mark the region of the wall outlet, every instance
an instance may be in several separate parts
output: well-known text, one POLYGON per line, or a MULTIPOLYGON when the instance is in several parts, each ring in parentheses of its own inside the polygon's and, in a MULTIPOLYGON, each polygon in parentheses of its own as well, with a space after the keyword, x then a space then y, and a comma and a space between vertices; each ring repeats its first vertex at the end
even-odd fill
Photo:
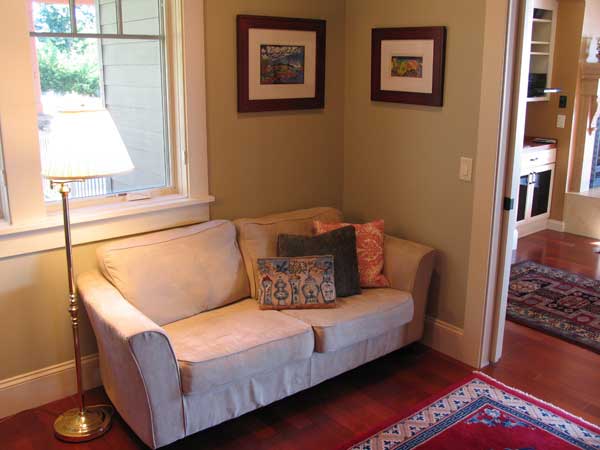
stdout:
POLYGON ((557 116, 556 127, 559 128, 565 128, 566 119, 566 115, 562 114, 558 114, 557 116))
POLYGON ((470 182, 472 178, 472 170, 473 158, 461 157, 460 160, 459 179, 463 181, 470 182))

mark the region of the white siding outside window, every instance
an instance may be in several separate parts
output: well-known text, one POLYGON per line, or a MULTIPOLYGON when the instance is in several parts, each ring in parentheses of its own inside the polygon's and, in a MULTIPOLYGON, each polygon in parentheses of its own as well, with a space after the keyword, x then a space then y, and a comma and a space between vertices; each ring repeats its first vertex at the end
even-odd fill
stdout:
MULTIPOLYGON (((114 40, 106 39, 101 42, 104 99, 106 107, 111 113, 137 170, 129 174, 112 178, 114 192, 119 192, 150 188, 163 187, 169 184, 169 146, 165 94, 164 46, 162 41, 114 40)), ((121 0, 123 34, 163 35, 161 7, 158 0, 121 0)), ((100 29, 102 33, 117 33, 116 0, 99 0, 100 29)))

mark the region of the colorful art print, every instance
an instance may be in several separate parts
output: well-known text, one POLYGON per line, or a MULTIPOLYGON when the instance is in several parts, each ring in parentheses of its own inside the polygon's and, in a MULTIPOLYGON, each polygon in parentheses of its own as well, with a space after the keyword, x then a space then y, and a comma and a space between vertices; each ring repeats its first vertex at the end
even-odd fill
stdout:
POLYGON ((335 307, 336 295, 334 277, 334 265, 333 256, 329 255, 321 256, 299 257, 284 258, 280 257, 270 258, 258 258, 257 263, 258 268, 257 279, 259 304, 261 309, 293 309, 316 308, 328 308, 335 307))
POLYGON ((385 28, 378 28, 372 29, 371 68, 371 101, 378 101, 436 106, 443 106, 444 71, 446 36, 446 27, 385 28))
POLYGON ((423 78, 423 57, 415 56, 409 56, 391 55, 391 77, 398 77, 423 78))
POLYGON ((261 44, 260 49, 260 83, 264 85, 283 84, 304 84, 305 59, 305 46, 291 45, 279 45, 261 44))
POLYGON ((322 109, 325 105, 325 65, 326 43, 326 20, 304 19, 247 15, 238 15, 237 20, 237 73, 238 113, 305 109, 322 109))

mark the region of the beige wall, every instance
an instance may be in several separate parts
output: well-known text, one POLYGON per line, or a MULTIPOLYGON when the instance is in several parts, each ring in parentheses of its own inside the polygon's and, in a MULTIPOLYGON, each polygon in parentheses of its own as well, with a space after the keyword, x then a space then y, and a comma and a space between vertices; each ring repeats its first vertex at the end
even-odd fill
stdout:
POLYGON ((344 189, 344 212, 353 219, 363 220, 381 217, 385 219, 387 232, 428 244, 440 250, 428 313, 453 325, 463 326, 464 316, 472 211, 473 185, 458 180, 459 156, 476 157, 485 2, 474 0, 457 0, 449 2, 444 0, 399 1, 383 0, 348 0, 347 5, 347 56, 344 189), (448 30, 444 108, 425 107, 370 101, 371 28, 379 27, 432 26, 445 25, 448 30))
POLYGON ((579 55, 585 6, 584 0, 560 0, 559 4, 552 81, 552 87, 560 87, 568 98, 567 109, 558 109, 559 95, 551 95, 549 102, 528 102, 525 134, 531 136, 551 137, 557 139, 558 143, 556 168, 550 217, 556 220, 563 220, 565 194, 567 187, 567 179, 575 97, 578 78, 579 55), (556 118, 558 114, 565 114, 567 118, 565 128, 556 128, 556 118))
POLYGON ((344 77, 344 34, 345 0, 206 0, 206 34, 208 117, 208 135, 210 191, 217 199, 210 212, 213 218, 229 218, 260 215, 277 211, 320 205, 340 206, 342 201, 344 77), (237 114, 236 61, 236 14, 249 14, 327 19, 326 101, 325 110, 237 114))
MULTIPOLYGON (((0 342, 2 342, 0 353, 0 380, 73 359, 73 347, 68 309, 68 296, 66 266, 64 250, 56 250, 0 260, 0 342)), ((95 250, 97 243, 75 247, 74 255, 77 274, 95 267, 95 250)), ((96 352, 96 344, 85 314, 82 314, 81 335, 84 355, 96 352)))

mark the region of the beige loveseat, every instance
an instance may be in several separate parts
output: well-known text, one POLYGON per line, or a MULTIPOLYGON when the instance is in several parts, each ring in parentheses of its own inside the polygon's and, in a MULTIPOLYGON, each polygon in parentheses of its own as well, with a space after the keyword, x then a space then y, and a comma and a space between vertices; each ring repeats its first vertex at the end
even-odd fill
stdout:
POLYGON ((338 308, 314 310, 262 311, 252 297, 256 292, 254 274, 256 257, 275 256, 277 233, 311 234, 313 220, 340 221, 341 212, 331 208, 315 208, 256 219, 244 219, 233 222, 221 220, 126 239, 107 244, 98 251, 99 271, 83 274, 78 279, 78 286, 98 342, 102 380, 105 389, 121 416, 148 446, 157 448, 310 387, 420 339, 423 331, 426 298, 433 265, 433 250, 422 245, 388 236, 385 241, 385 273, 393 287, 382 289, 363 289, 361 295, 338 299, 338 308))

